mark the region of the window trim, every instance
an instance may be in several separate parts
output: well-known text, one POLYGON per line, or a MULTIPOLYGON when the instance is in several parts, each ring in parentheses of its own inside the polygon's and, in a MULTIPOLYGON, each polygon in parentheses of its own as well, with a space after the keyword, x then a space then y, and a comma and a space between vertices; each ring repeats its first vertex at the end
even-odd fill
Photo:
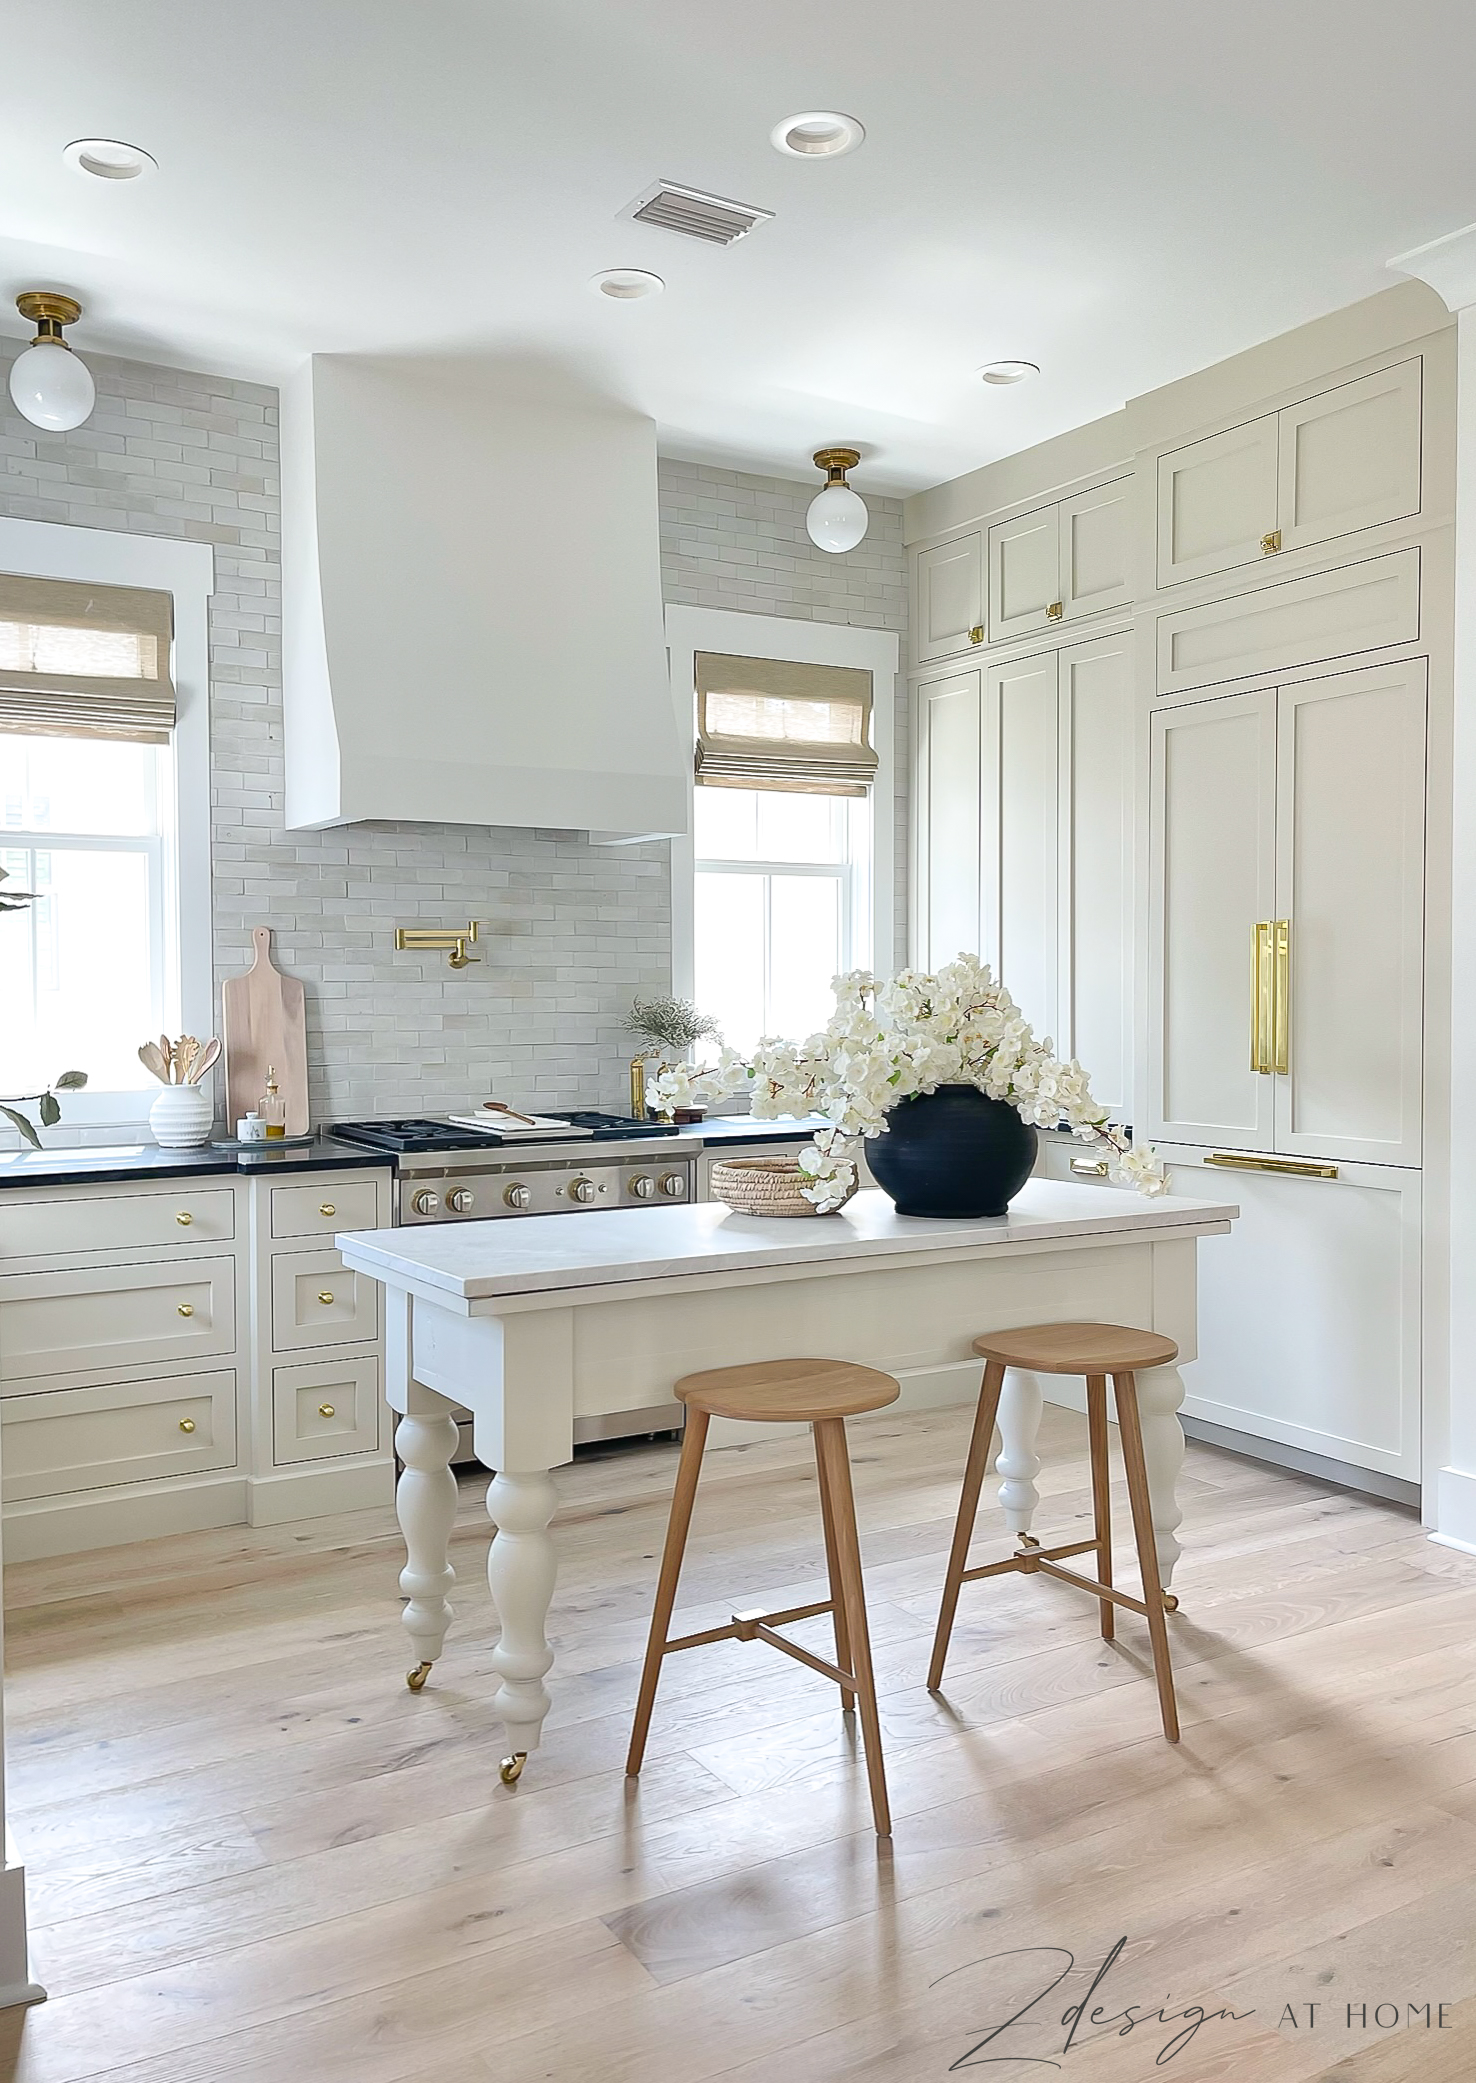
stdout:
MULTIPOLYGON (((172 827, 178 912, 178 988, 182 1031, 205 1037, 214 1030, 214 1000, 211 871, 211 819, 208 608, 214 588, 214 552, 209 544, 0 517, 0 570, 30 576, 168 591, 174 600, 174 676, 178 712, 173 738, 174 801, 166 832, 172 827)), ((109 1093, 87 1089, 65 1098, 62 1127, 92 1132, 101 1128, 143 1129, 154 1094, 151 1090, 109 1093)), ((85 1069, 85 1048, 77 1049, 78 1067, 85 1069)))
MULTIPOLYGON (((673 702, 684 743, 696 747, 695 657, 699 651, 860 668, 873 675, 872 728, 878 764, 871 800, 871 966, 880 975, 890 975, 895 966, 896 928, 895 837, 896 818, 894 724, 900 646, 897 633, 842 624, 670 604, 665 613, 673 702)), ((695 851, 692 813, 695 779, 689 764, 687 832, 671 841, 673 992, 691 998, 694 988, 695 851)))

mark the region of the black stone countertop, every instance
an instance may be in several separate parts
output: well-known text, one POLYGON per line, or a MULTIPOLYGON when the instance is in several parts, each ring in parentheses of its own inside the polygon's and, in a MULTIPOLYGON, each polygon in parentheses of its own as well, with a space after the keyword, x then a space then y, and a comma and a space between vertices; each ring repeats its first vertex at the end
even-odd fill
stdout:
POLYGON ((118 1184, 134 1179, 174 1179, 227 1174, 288 1176, 330 1170, 391 1167, 393 1160, 388 1155, 323 1136, 310 1143, 275 1150, 267 1146, 260 1155, 217 1149, 209 1144, 194 1150, 167 1150, 148 1143, 0 1151, 0 1188, 50 1187, 65 1184, 118 1184))

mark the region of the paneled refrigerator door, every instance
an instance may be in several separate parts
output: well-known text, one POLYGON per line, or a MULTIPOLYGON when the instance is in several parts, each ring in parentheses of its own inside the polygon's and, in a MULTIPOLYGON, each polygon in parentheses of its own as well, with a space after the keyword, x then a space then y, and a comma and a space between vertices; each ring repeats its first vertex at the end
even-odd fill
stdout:
POLYGON ((1421 1162, 1422 957, 1426 698, 1424 662, 1415 659, 1283 687, 1278 696, 1277 912, 1283 1045, 1276 1079, 1276 1149, 1288 1154, 1408 1166, 1421 1162))
POLYGON ((1270 930, 1275 919, 1276 694, 1270 690, 1159 710, 1152 716, 1148 1117, 1143 1125, 1152 1139, 1256 1151, 1273 1148, 1275 1079, 1268 1056, 1270 930))
POLYGON ((1090 1076, 1094 1096, 1118 1119, 1132 1119, 1134 710, 1131 638, 1126 635, 1073 646, 1059 653, 1061 880, 1059 1050, 1078 1058, 1090 1076))

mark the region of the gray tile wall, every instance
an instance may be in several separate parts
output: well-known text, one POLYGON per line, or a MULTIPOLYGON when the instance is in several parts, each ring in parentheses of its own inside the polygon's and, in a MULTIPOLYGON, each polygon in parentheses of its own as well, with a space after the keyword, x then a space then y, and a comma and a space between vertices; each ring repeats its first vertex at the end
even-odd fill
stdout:
MULTIPOLYGON (((53 437, 0 409, 0 512, 17 517, 206 541, 215 546, 217 587, 211 610, 214 894, 217 977, 245 967, 254 923, 274 926, 278 961, 308 984, 310 1081, 315 1118, 440 1109, 491 1092, 529 1102, 622 1106, 628 1045, 621 1026, 632 996, 670 983, 670 895, 666 845, 594 849, 577 833, 421 825, 363 825, 318 835, 283 831, 277 393, 259 385, 88 355, 100 396, 85 427, 53 437), (482 920, 481 963, 453 974, 443 958, 394 954, 395 924, 458 924, 482 920)), ((661 466, 663 566, 669 600, 902 630, 906 605, 899 502, 875 500, 867 543, 842 561, 814 550, 802 519, 814 487, 670 461, 661 466)), ((23 342, 0 340, 0 379, 23 342)))

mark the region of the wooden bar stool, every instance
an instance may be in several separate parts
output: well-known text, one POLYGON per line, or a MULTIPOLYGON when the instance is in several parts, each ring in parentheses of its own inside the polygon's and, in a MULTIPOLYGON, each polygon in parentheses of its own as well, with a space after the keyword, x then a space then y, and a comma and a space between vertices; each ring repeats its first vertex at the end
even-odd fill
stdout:
POLYGON ((1012 1329, 975 1338, 972 1349, 986 1361, 928 1678, 930 1691, 940 1689, 961 1584, 1005 1572, 1044 1573, 1086 1590, 1100 1600, 1102 1638, 1113 1639, 1113 1605, 1121 1605, 1145 1616, 1148 1624, 1164 1732, 1171 1743, 1180 1739, 1165 1616, 1178 1603, 1164 1592, 1159 1574, 1137 1398, 1135 1370, 1172 1364, 1179 1350, 1171 1340, 1150 1332, 1096 1323, 1056 1323, 1012 1329), (1046 1549, 1022 1534, 1022 1551, 1006 1560, 968 1569, 967 1560, 1006 1367, 1086 1377, 1095 1537, 1046 1549), (1144 1595, 1141 1601, 1113 1587, 1112 1572, 1106 1383, 1111 1375, 1144 1595), (1060 1566, 1064 1557, 1095 1552, 1100 1576, 1094 1580, 1060 1566))
POLYGON ((626 1769, 631 1776, 640 1770, 662 1662, 666 1654, 726 1639, 763 1640, 840 1685, 845 1712, 859 1705, 875 1827, 881 1838, 891 1834, 844 1419, 895 1402, 901 1391, 893 1377, 864 1366, 822 1359, 783 1359, 697 1373, 677 1380, 673 1392, 687 1407, 687 1417, 626 1769), (813 1433, 830 1590, 828 1600, 778 1612, 736 1611, 728 1624, 672 1640, 668 1634, 709 1424, 712 1415, 742 1421, 808 1423, 813 1433), (833 1615, 836 1662, 828 1662, 777 1632, 781 1625, 825 1613, 833 1615))

